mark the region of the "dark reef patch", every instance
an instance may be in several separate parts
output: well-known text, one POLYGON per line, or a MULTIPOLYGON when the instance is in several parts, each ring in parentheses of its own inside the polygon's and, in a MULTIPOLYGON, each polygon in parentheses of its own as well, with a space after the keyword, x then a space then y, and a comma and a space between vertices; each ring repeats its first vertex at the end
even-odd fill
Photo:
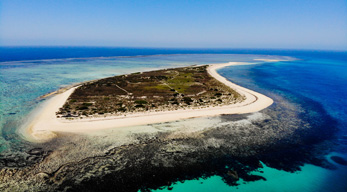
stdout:
POLYGON ((50 167, 57 158, 63 158, 70 153, 82 143, 78 140, 62 137, 59 145, 49 144, 50 148, 44 147, 45 144, 35 146, 33 150, 26 150, 27 160, 39 162, 35 165, 28 166, 24 169, 17 169, 13 174, 13 168, 4 168, 0 170, 0 178, 8 183, 8 187, 13 186, 9 181, 15 179, 14 174, 27 176, 20 176, 16 184, 28 185, 32 189, 40 191, 142 191, 147 191, 168 186, 176 182, 200 178, 206 178, 216 175, 220 176, 227 185, 234 186, 240 178, 247 182, 267 179, 253 172, 256 171, 261 172, 264 164, 270 167, 291 172, 300 170, 300 166, 308 163, 327 168, 335 168, 324 157, 331 149, 337 124, 335 120, 325 112, 324 108, 318 103, 307 98, 300 98, 293 106, 286 100, 277 99, 272 106, 258 113, 241 115, 220 115, 221 123, 213 127, 192 135, 176 136, 171 132, 160 132, 150 135, 139 134, 133 136, 136 142, 111 148, 99 155, 93 155, 92 150, 88 151, 85 158, 78 160, 72 159, 66 162, 59 162, 59 166, 53 169, 50 167), (55 147, 54 152, 50 151, 55 147))
POLYGON ((331 159, 332 160, 337 163, 341 165, 343 165, 347 166, 347 162, 344 158, 337 156, 332 156, 331 159))

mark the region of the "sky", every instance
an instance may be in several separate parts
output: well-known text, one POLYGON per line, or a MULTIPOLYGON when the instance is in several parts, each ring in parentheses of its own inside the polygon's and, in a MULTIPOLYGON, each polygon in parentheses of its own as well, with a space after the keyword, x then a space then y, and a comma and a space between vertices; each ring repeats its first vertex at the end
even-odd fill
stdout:
POLYGON ((133 0, 113 1, 105 0, 101 1, 95 0, 0 0, 0 46, 98 46, 131 47, 199 48, 265 48, 347 50, 347 0, 342 0, 199 0, 133 0))

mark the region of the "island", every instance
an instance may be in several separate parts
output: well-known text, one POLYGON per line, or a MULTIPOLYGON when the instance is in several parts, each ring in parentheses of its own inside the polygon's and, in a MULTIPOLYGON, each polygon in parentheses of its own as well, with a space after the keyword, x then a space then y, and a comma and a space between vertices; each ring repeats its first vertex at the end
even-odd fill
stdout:
POLYGON ((205 65, 203 66, 194 66, 188 67, 167 69, 147 72, 140 72, 127 75, 116 76, 85 83, 78 87, 69 97, 65 104, 57 113, 57 118, 81 119, 89 117, 100 117, 112 115, 120 116, 140 112, 154 112, 193 108, 197 109, 212 106, 230 105, 244 100, 244 97, 234 90, 212 77, 205 69, 209 66, 205 65))
POLYGON ((35 141, 44 141, 56 137, 55 132, 69 132, 80 133, 104 129, 132 126, 165 122, 189 118, 225 114, 236 114, 256 112, 269 106, 273 103, 272 99, 261 94, 237 85, 231 82, 217 73, 217 69, 233 65, 244 65, 250 63, 238 62, 228 62, 230 63, 197 66, 193 66, 136 73, 111 77, 82 83, 71 88, 58 92, 52 96, 39 114, 29 126, 28 132, 35 141))

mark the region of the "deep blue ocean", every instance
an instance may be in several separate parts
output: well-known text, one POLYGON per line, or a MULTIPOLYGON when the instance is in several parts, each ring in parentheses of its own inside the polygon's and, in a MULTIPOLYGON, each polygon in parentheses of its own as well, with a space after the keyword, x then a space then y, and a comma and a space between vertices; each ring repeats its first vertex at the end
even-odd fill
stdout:
MULTIPOLYGON (((333 165, 335 169, 328 169, 308 163, 303 164, 300 170, 293 173, 269 167, 264 165, 263 173, 255 173, 266 178, 266 181, 244 182, 240 181, 238 186, 228 186, 217 176, 205 179, 191 180, 174 184, 172 191, 295 191, 347 191, 347 166, 335 162, 330 159, 331 155, 347 159, 347 52, 339 51, 291 50, 222 49, 163 49, 141 48, 113 48, 91 47, 0 47, 0 129, 2 134, 0 138, 0 153, 9 153, 25 150, 25 146, 30 144, 21 137, 18 131, 23 125, 32 112, 44 101, 36 99, 40 96, 67 85, 84 81, 133 72, 163 68, 185 66, 196 64, 220 63, 232 61, 254 62, 254 58, 270 58, 280 56, 295 58, 288 61, 271 63, 259 62, 255 65, 233 66, 221 69, 217 71, 232 82, 272 97, 277 102, 277 97, 284 98, 291 103, 303 107, 310 117, 314 117, 315 113, 319 113, 317 122, 312 122, 320 128, 313 135, 310 141, 314 143, 329 141, 324 158, 333 165), (323 118, 327 123, 323 125, 319 124, 323 118)), ((160 191, 170 190, 166 188, 160 191)))

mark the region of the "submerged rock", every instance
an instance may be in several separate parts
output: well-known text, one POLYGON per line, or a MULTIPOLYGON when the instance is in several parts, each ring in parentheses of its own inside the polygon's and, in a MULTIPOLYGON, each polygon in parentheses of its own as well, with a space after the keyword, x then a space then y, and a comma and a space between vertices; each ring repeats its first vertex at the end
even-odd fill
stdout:
POLYGON ((48 174, 44 172, 39 172, 41 173, 36 174, 37 179, 44 181, 45 180, 49 179, 49 175, 48 174))
MULTIPOLYGON (((326 161, 323 151, 331 149, 330 145, 324 144, 324 148, 317 146, 316 135, 321 135, 323 130, 327 135, 335 129, 326 130, 327 124, 332 124, 329 119, 325 123, 320 122, 310 125, 310 121, 293 118, 298 115, 298 111, 282 110, 276 102, 272 107, 273 110, 267 109, 263 111, 266 115, 255 114, 229 120, 222 116, 222 124, 208 126, 195 132, 171 132, 171 123, 153 125, 153 127, 168 128, 170 131, 150 134, 132 134, 129 138, 129 143, 121 143, 107 148, 104 152, 100 152, 101 147, 95 147, 100 137, 94 136, 92 141, 81 136, 57 137, 57 140, 50 141, 52 148, 47 148, 42 145, 37 145, 25 154, 26 159, 33 162, 37 160, 37 164, 27 168, 16 169, 7 167, 0 170, 0 190, 5 189, 12 191, 108 191, 124 191, 128 192, 147 191, 160 188, 167 185, 169 190, 172 183, 201 178, 206 178, 216 175, 220 176, 227 185, 234 186, 238 185, 237 181, 241 178, 247 182, 267 179, 259 175, 250 175, 255 171, 264 172, 258 169, 264 165, 281 170, 293 172, 299 170, 304 163, 313 163, 319 166, 325 166, 317 154, 322 154, 322 159, 326 161), (265 118, 272 119, 267 122, 265 118), (301 145, 305 140, 305 146, 301 145), (48 150, 54 150, 53 154, 48 150)), ((17 167, 17 161, 8 161, 16 158, 12 157, 1 158, 0 163, 17 167)), ((346 160, 336 156, 331 159, 337 163, 346 164, 346 160)), ((301 115, 310 114, 303 111, 301 115)), ((185 128, 184 124, 179 124, 180 127, 185 128)), ((320 111, 314 114, 325 114, 320 111)), ((324 119, 315 117, 311 119, 324 119)))
POLYGON ((233 170, 229 170, 227 174, 232 177, 236 180, 239 180, 239 177, 237 172, 233 170))
POLYGON ((35 161, 35 162, 41 158, 38 156, 29 156, 25 159, 28 161, 35 161))
POLYGON ((259 160, 259 165, 258 163, 259 168, 263 168, 263 166, 261 162, 259 160))
POLYGON ((31 155, 37 155, 35 156, 42 155, 44 152, 42 148, 41 148, 36 148, 29 150, 27 153, 31 155))
POLYGON ((347 166, 347 161, 341 157, 337 156, 332 156, 331 159, 335 162, 341 165, 343 165, 347 166))

